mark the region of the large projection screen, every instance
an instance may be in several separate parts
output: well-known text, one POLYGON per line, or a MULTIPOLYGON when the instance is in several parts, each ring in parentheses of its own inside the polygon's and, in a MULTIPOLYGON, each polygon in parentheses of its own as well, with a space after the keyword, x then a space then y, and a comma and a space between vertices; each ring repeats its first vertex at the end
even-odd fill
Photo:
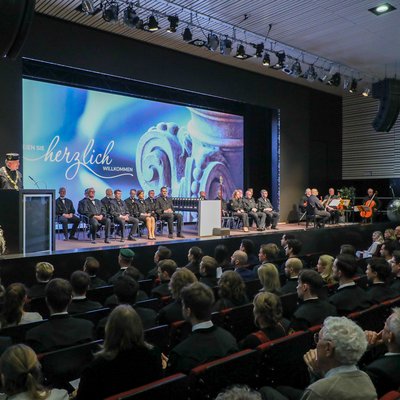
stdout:
POLYGON ((130 188, 145 190, 146 194, 152 188, 157 194, 162 186, 167 186, 171 196, 198 197, 200 191, 205 190, 210 200, 216 198, 221 176, 224 183, 224 197, 228 199, 235 188, 243 188, 243 116, 140 98, 98 90, 92 90, 30 79, 23 79, 23 171, 25 188, 56 189, 62 186, 67 188, 67 196, 73 200, 75 205, 83 196, 84 188, 95 187, 97 198, 103 198, 106 188, 119 189, 123 191, 123 198, 128 198, 130 188))

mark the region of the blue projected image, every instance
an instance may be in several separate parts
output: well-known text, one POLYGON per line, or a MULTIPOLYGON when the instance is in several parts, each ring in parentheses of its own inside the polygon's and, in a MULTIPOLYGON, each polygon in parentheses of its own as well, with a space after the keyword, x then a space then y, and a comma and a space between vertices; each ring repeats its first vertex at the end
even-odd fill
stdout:
POLYGON ((36 188, 30 177, 35 178, 40 188, 57 189, 62 186, 67 187, 67 195, 77 206, 77 201, 82 198, 84 189, 93 186, 96 190, 96 197, 103 197, 106 188, 121 189, 124 198, 128 197, 130 188, 147 190, 154 189, 157 194, 162 186, 168 186, 171 196, 198 197, 200 191, 205 190, 210 199, 215 198, 219 187, 219 178, 223 177, 225 194, 229 197, 233 190, 243 186, 243 117, 225 113, 143 99, 116 94, 24 79, 23 84, 23 167, 25 188, 36 188))

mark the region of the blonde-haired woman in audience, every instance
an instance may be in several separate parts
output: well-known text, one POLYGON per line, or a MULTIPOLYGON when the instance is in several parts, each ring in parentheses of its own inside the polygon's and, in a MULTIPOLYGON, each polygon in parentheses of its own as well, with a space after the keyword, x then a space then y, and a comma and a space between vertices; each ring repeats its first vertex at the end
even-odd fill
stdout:
POLYGON ((0 400, 34 400, 38 399, 57 400, 67 400, 69 397, 67 391, 60 389, 47 389, 41 385, 41 368, 35 353, 31 348, 23 344, 17 344, 6 349, 0 359, 0 366, 2 381, 2 390, 4 394, 0 395, 0 400))
POLYGON ((26 289, 24 285, 20 283, 13 283, 8 286, 5 292, 4 297, 4 301, 1 314, 0 315, 0 327, 3 328, 39 321, 43 319, 41 315, 36 312, 28 312, 24 311, 24 307, 27 301, 27 293, 26 289))
POLYGON ((161 352, 156 348, 145 342, 142 322, 136 311, 130 305, 118 305, 111 313, 106 324, 104 345, 102 350, 96 354, 94 360, 83 370, 77 392, 77 399, 92 400, 103 399, 110 396, 151 382, 161 378, 162 372, 161 352))
POLYGON ((336 282, 334 278, 333 277, 333 267, 334 257, 324 254, 326 255, 321 255, 318 260, 316 269, 326 284, 332 284, 336 282))
POLYGON ((233 271, 225 271, 222 275, 218 283, 218 290, 219 298, 213 307, 213 311, 219 311, 223 309, 240 306, 249 303, 248 298, 246 294, 246 287, 244 282, 241 276, 237 273, 233 271))
POLYGON ((397 240, 394 229, 389 228, 384 231, 384 240, 397 240))
POLYGON ((259 279, 263 287, 260 291, 268 292, 273 293, 277 295, 281 295, 280 289, 281 285, 280 284, 279 273, 276 266, 271 263, 267 263, 260 266, 257 271, 259 279))
POLYGON ((277 295, 267 292, 261 292, 256 295, 253 301, 253 305, 254 323, 260 330, 249 335, 238 344, 242 349, 247 348, 255 348, 259 345, 268 341, 287 336, 290 323, 289 321, 283 318, 283 312, 281 300, 277 295))

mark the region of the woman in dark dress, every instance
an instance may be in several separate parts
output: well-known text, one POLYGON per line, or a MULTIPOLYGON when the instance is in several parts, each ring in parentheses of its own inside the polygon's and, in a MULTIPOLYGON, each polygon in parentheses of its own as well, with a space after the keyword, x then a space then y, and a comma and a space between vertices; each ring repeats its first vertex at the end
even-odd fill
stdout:
POLYGON ((245 284, 243 280, 239 274, 233 271, 225 271, 222 275, 218 283, 219 290, 218 291, 219 296, 219 300, 214 304, 213 311, 219 311, 223 309, 240 306, 249 303, 248 298, 246 294, 246 288, 245 284))
POLYGON ((128 305, 118 305, 110 315, 105 330, 104 348, 96 354, 94 359, 82 372, 76 399, 103 399, 112 395, 138 387, 161 378, 162 372, 161 352, 144 341, 143 327, 140 318, 134 309, 128 305))
POLYGON ((260 330, 249 335, 239 343, 240 348, 244 349, 247 348, 255 348, 261 344, 271 340, 286 336, 288 332, 290 322, 282 317, 282 306, 280 298, 275 294, 267 292, 260 292, 255 297, 253 303, 254 307, 253 309, 255 326, 259 326, 260 330))

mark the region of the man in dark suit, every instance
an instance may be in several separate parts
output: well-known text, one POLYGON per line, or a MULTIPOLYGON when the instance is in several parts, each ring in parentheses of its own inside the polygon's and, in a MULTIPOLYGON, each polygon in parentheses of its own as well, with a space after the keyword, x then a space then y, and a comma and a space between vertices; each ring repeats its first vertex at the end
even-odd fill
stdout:
POLYGON ((396 249, 393 253, 392 260, 391 258, 390 263, 392 271, 394 278, 391 284, 391 288, 396 291, 399 295, 400 297, 400 251, 396 249))
POLYGON ((368 261, 366 273, 369 283, 367 291, 371 298, 374 303, 380 303, 387 300, 397 297, 399 294, 389 286, 387 283, 391 275, 391 267, 385 259, 376 257, 371 257, 368 261))
POLYGON ((89 300, 86 296, 86 293, 89 287, 90 279, 89 275, 85 272, 77 270, 73 272, 70 279, 71 287, 72 285, 73 295, 72 300, 68 308, 68 312, 72 314, 82 313, 102 308, 102 304, 96 301, 89 300))
POLYGON ((95 198, 95 192, 94 188, 88 188, 88 197, 84 200, 83 207, 83 214, 88 218, 90 227, 90 234, 92 239, 92 243, 96 244, 96 233, 101 224, 105 226, 105 243, 110 243, 109 239, 111 223, 110 219, 106 215, 106 210, 104 206, 101 201, 95 198))
POLYGON ((152 289, 151 293, 151 297, 159 297, 159 298, 167 296, 171 296, 171 292, 169 288, 169 283, 171 278, 173 274, 177 269, 177 265, 175 261, 171 259, 166 259, 158 262, 157 269, 158 267, 158 274, 160 283, 152 289))
POLYGON ((97 276, 98 272, 100 268, 100 264, 98 260, 96 258, 92 257, 87 257, 86 259, 83 267, 83 271, 87 273, 89 275, 90 281, 89 285, 89 289, 94 289, 98 287, 105 286, 108 284, 103 280, 97 276))
POLYGON ((243 251, 237 250, 232 254, 231 259, 231 264, 234 268, 234 271, 240 275, 243 280, 243 281, 247 281, 254 280, 254 274, 252 270, 248 268, 248 257, 246 253, 243 251))
POLYGON ((262 190, 261 191, 261 196, 258 200, 257 205, 258 210, 261 212, 265 213, 268 219, 268 224, 271 223, 271 229, 277 229, 277 226, 279 219, 280 216, 278 212, 274 211, 273 206, 269 199, 268 198, 268 191, 264 189, 262 190))
POLYGON ((173 221, 177 221, 177 237, 184 237, 181 232, 182 226, 182 214, 174 212, 173 204, 172 203, 172 199, 167 196, 167 190, 166 186, 161 188, 160 196, 157 198, 156 203, 155 210, 161 220, 167 221, 169 234, 168 235, 169 238, 173 238, 173 221))
POLYGON ((124 248, 120 250, 118 258, 118 263, 120 267, 119 271, 114 274, 113 276, 108 279, 108 283, 113 286, 121 275, 122 276, 127 268, 132 265, 132 264, 135 254, 132 250, 124 248))
POLYGON ((101 199, 101 203, 102 203, 106 211, 106 215, 109 219, 111 216, 111 206, 113 198, 113 192, 111 188, 107 188, 105 192, 106 196, 101 199))
POLYGON ((337 314, 335 307, 326 301, 319 298, 323 290, 324 282, 319 273, 313 270, 303 270, 299 275, 297 289, 298 298, 302 301, 292 316, 292 320, 289 328, 296 331, 301 330, 306 330, 311 327, 317 325, 322 324, 326 317, 331 316, 336 316, 337 314))
POLYGON ((58 217, 58 221, 62 224, 63 228, 64 238, 65 241, 70 240, 78 240, 75 236, 75 234, 80 222, 80 218, 75 215, 75 209, 71 200, 65 197, 66 195, 66 188, 62 186, 59 190, 59 196, 56 200, 56 216, 58 217), (68 225, 70 222, 73 225, 68 238, 68 225))
POLYGON ((368 293, 358 286, 354 281, 354 277, 357 271, 357 267, 353 256, 346 254, 339 254, 336 258, 333 265, 333 278, 339 282, 339 286, 334 294, 329 297, 328 301, 336 307, 339 315, 346 315, 354 311, 364 310, 372 305, 372 301, 368 293))
POLYGON ((124 200, 125 203, 128 209, 129 215, 134 216, 135 216, 136 212, 136 208, 135 204, 136 200, 136 189, 131 189, 130 192, 130 196, 124 200))
POLYGON ((54 266, 48 262, 42 261, 37 263, 35 267, 35 275, 37 283, 30 288, 28 292, 28 298, 37 298, 45 296, 45 290, 48 283, 52 278, 54 273, 54 266))
POLYGON ((192 334, 172 349, 168 362, 168 372, 181 372, 188 373, 193 368, 203 363, 223 357, 238 351, 236 339, 228 331, 214 325, 211 320, 211 311, 214 300, 214 296, 212 290, 204 284, 197 282, 186 287, 181 291, 183 317, 192 325, 192 334))
POLYGON ((370 345, 375 345, 384 344, 388 351, 382 356, 375 360, 364 368, 364 370, 370 377, 378 393, 379 398, 388 392, 393 390, 397 390, 400 386, 400 308, 395 308, 390 316, 386 320, 383 330, 379 333, 368 331, 365 332, 370 345))
POLYGON ((130 213, 126 204, 121 198, 121 190, 117 189, 114 192, 114 198, 111 202, 111 213, 114 219, 114 222, 119 224, 120 228, 121 242, 124 242, 124 237, 125 225, 126 223, 131 224, 131 228, 128 235, 128 239, 133 241, 137 240, 132 236, 137 232, 138 228, 139 220, 130 213))
POLYGON ((260 231, 265 230, 265 224, 267 216, 267 214, 261 210, 259 210, 257 205, 253 197, 252 196, 252 192, 248 190, 245 192, 245 196, 243 200, 244 209, 247 213, 249 217, 250 217, 255 221, 257 229, 258 230, 260 231))
POLYGON ((67 310, 72 298, 72 288, 70 283, 63 279, 55 278, 49 282, 46 288, 46 301, 50 311, 50 316, 49 320, 28 331, 26 335, 26 342, 38 353, 42 353, 65 347, 71 346, 91 341, 94 339, 93 334, 93 326, 92 322, 78 318, 74 318, 69 315, 67 310))
POLYGON ((328 220, 330 219, 331 215, 328 211, 325 210, 325 208, 317 197, 318 193, 317 189, 312 189, 311 191, 312 195, 308 197, 307 202, 307 214, 310 215, 314 214, 320 218, 317 222, 317 226, 319 227, 323 227, 328 220))
POLYGON ((285 275, 287 279, 286 283, 282 286, 280 290, 282 294, 294 293, 297 290, 298 278, 303 268, 303 264, 301 260, 295 257, 290 257, 285 263, 285 275))
POLYGON ((218 284, 217 273, 218 264, 214 257, 207 256, 203 256, 201 261, 200 264, 200 274, 201 276, 199 281, 204 284, 210 287, 211 288, 216 287, 218 284))

